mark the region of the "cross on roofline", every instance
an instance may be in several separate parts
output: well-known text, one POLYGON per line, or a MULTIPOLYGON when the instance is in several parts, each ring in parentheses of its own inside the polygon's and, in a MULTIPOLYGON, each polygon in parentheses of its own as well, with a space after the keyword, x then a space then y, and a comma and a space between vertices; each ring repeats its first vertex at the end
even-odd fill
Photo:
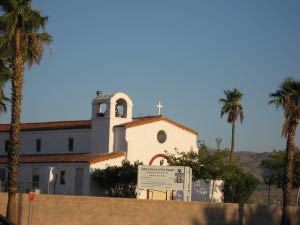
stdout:
POLYGON ((158 101, 158 104, 156 106, 158 110, 158 115, 161 115, 161 109, 163 106, 161 103, 161 101, 158 101))

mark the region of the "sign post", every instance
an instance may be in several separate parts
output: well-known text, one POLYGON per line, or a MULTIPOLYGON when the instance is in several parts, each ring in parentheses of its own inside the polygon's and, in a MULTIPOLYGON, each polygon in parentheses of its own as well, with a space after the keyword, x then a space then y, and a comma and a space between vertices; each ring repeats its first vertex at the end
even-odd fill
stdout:
POLYGON ((175 192, 181 192, 183 196, 182 195, 182 200, 187 201, 191 201, 192 176, 192 170, 190 167, 180 166, 154 166, 138 165, 138 178, 137 185, 138 189, 151 190, 171 190, 173 194, 175 190, 175 192))
POLYGON ((35 199, 35 193, 33 192, 29 192, 28 196, 29 204, 28 219, 28 225, 30 225, 31 212, 32 204, 32 203, 35 199))

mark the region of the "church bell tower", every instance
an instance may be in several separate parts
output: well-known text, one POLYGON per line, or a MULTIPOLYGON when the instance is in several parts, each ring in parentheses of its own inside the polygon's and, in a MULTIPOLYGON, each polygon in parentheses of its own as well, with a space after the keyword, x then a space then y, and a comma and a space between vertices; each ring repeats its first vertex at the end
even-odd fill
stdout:
POLYGON ((132 109, 133 105, 131 99, 127 95, 123 93, 107 94, 103 94, 97 91, 97 96, 92 102, 92 108, 91 131, 91 153, 97 154, 102 153, 110 153, 114 151, 113 147, 114 139, 114 132, 113 130, 114 126, 132 121, 132 109))

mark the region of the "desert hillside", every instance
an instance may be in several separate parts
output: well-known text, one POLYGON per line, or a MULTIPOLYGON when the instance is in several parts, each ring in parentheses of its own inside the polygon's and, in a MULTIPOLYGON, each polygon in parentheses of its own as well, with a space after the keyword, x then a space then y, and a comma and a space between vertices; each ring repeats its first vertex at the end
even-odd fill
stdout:
POLYGON ((261 167, 260 169, 260 164, 262 160, 266 159, 271 152, 255 153, 257 152, 255 152, 238 151, 234 153, 234 157, 239 160, 241 167, 257 176, 260 180, 264 180, 262 178, 262 173, 263 171, 261 167))

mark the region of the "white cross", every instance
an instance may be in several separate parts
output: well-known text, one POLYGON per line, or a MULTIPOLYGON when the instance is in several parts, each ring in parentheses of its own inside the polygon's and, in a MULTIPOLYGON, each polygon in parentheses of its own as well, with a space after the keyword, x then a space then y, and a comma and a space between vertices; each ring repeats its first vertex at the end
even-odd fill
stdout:
POLYGON ((160 101, 159 101, 157 105, 156 106, 158 109, 158 115, 161 115, 161 109, 163 106, 160 101))

